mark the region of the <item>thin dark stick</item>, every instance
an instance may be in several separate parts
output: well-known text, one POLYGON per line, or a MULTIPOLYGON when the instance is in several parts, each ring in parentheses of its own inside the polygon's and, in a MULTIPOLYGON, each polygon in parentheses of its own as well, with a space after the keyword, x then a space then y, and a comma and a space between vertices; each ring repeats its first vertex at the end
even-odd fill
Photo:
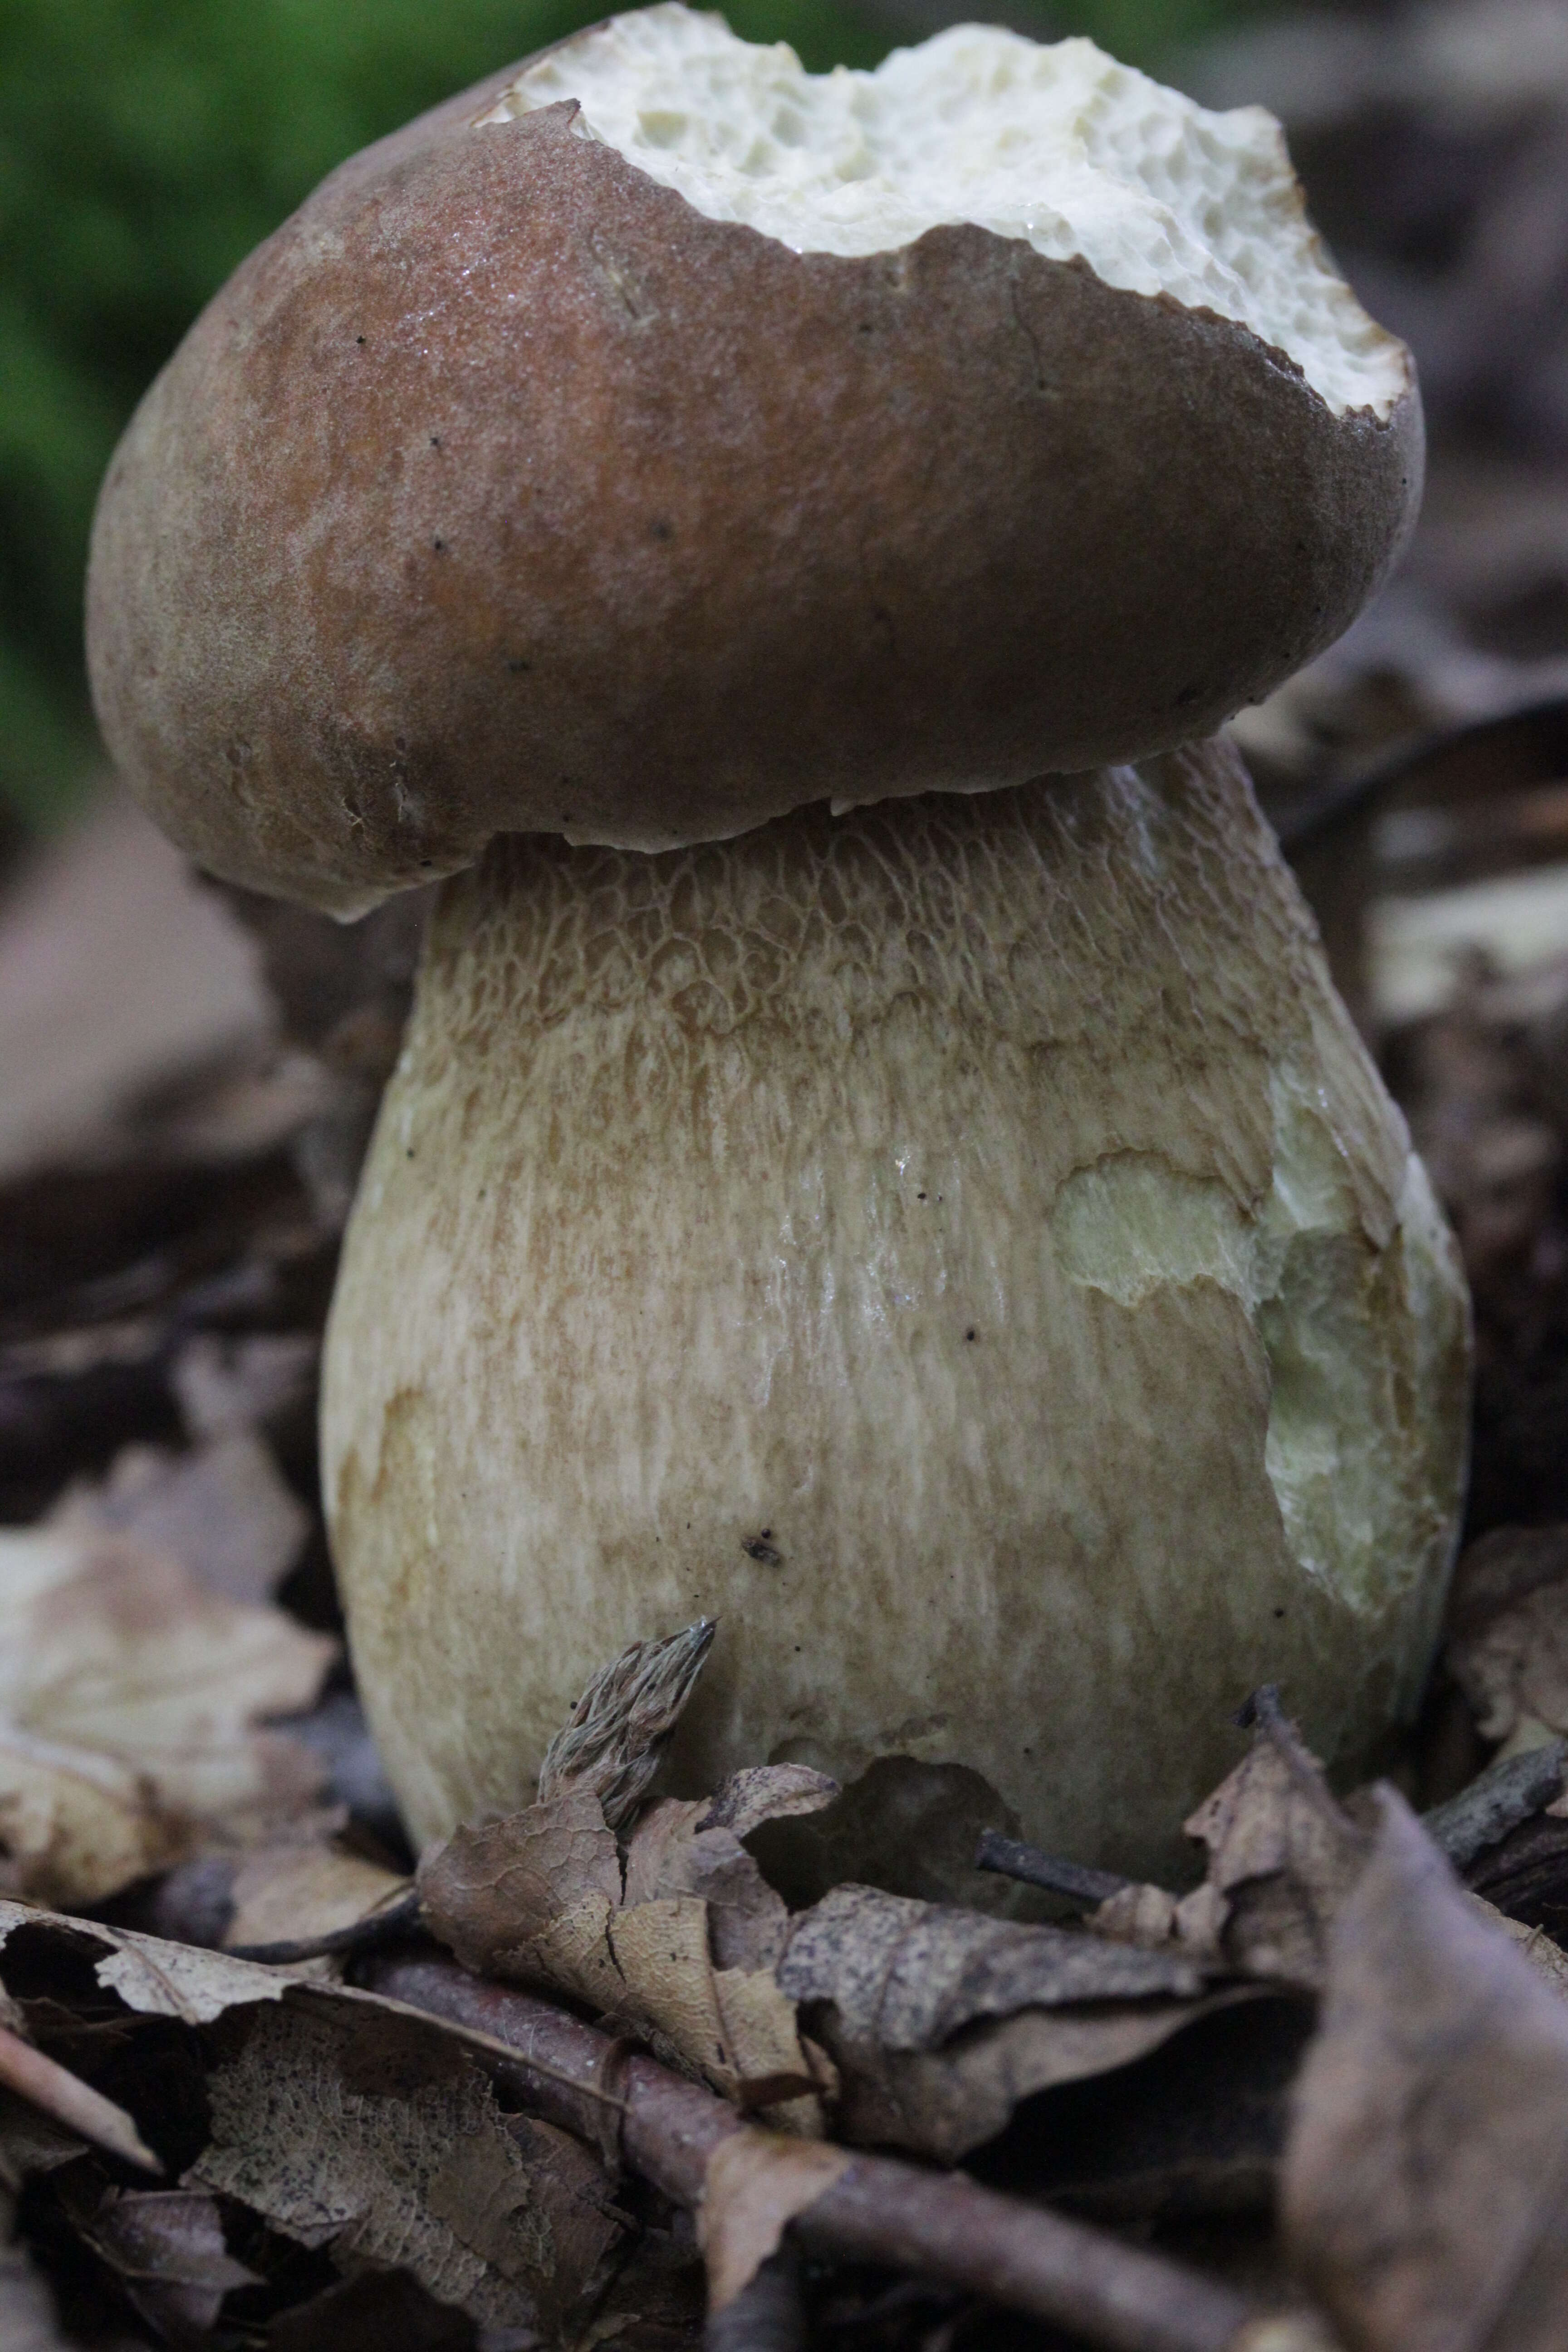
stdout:
POLYGON ((1526 1820, 1542 1811, 1562 1793, 1566 1745, 1562 1739, 1493 1763, 1451 1800, 1422 1815, 1423 1826, 1458 1870, 1465 1869, 1526 1820))
POLYGON ((405 1940, 421 1925, 421 1899, 416 1890, 413 1888, 386 1907, 340 1928, 310 1938, 226 1948, 234 1958, 263 1965, 294 1965, 310 1958, 366 1951, 393 1941, 405 1940))
POLYGON ((1125 1888, 1131 1882, 1121 1876, 1051 1855, 1026 1843, 1008 1838, 993 1829, 982 1833, 974 1866, 1089 1904, 1099 1904, 1125 1888))
MULTIPOLYGON (((1229 2288, 1102 2231, 980 2186, 962 2174, 929 2172, 898 2160, 856 2153, 845 2172, 792 2224, 795 2240, 810 2254, 912 2271, 1068 2329, 1110 2352, 1237 2352, 1263 2315, 1229 2288)), ((608 2150, 689 2210, 701 2203, 710 2156, 722 2137, 748 2127, 726 2101, 542 2000, 469 1974, 450 1960, 391 1955, 372 1958, 361 1973, 369 1989, 482 2032, 518 2051, 516 2065, 497 2067, 497 2079, 531 2110, 602 2147, 615 2118, 595 2095, 613 2086, 623 2103, 618 2149, 608 2150), (550 2065, 549 2076, 531 2072, 530 2060, 550 2065)))

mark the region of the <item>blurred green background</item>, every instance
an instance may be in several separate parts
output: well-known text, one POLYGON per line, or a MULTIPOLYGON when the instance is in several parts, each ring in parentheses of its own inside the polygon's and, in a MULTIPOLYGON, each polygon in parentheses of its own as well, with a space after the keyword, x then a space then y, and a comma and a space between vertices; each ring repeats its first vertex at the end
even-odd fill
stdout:
MULTIPOLYGON (((93 499, 113 444, 142 389, 220 281, 337 161, 449 92, 605 12, 588 0, 0 0, 0 811, 34 825, 66 812, 91 772, 95 751, 80 662, 80 585, 93 499)), ((913 0, 732 0, 725 13, 747 38, 790 40, 809 68, 874 63, 889 47, 984 8, 913 0)), ((1005 19, 1043 37, 1086 31, 1122 58, 1158 71, 1183 45, 1267 4, 1261 0, 1022 0, 1005 19)))

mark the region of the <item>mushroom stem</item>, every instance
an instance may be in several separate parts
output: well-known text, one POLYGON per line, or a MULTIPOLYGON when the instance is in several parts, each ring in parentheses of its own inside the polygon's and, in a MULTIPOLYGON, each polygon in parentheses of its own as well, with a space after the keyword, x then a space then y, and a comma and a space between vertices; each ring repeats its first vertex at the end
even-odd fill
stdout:
POLYGON ((805 1761, 846 1779, 886 1755, 981 1773, 1037 1845, 1144 1876, 1171 1866, 1183 1815, 1231 1762, 1236 1705, 1259 1681, 1277 1681, 1317 1753, 1351 1759, 1415 1703, 1435 1637, 1462 1481, 1467 1315, 1453 1252, 1402 1125, 1331 986, 1309 918, 1232 754, 1212 744, 1145 764, 992 793, 795 814, 738 839, 653 856, 511 837, 446 891, 348 1238, 326 1357, 326 1488, 361 1690, 416 1836, 528 1800, 549 1738, 605 1654, 704 1615, 720 1621, 710 1659, 670 1749, 675 1779, 697 1789, 761 1759, 805 1761))

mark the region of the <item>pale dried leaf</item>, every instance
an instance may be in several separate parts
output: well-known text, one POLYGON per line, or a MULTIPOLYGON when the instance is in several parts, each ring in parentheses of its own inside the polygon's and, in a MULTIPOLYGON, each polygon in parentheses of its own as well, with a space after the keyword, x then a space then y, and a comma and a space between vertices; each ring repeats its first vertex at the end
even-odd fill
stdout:
POLYGON ((258 2275, 227 2252, 219 2210, 210 2197, 187 2189, 127 2193, 110 2189, 89 2206, 74 2195, 67 2204, 79 2234, 120 2277, 130 2301, 166 2340, 179 2347, 204 2342, 218 2317, 224 2297, 230 2290, 259 2283, 258 2275))
POLYGON ((0 1720, 0 1847, 5 1848, 4 1884, 44 1901, 91 1903, 176 1859, 186 1843, 186 1825, 160 1808, 153 1783, 133 1769, 109 1757, 37 1738, 0 1720))
POLYGON ((712 1966, 705 1905, 689 1897, 649 1903, 614 1915, 607 1927, 611 1951, 624 1985, 617 2013, 630 2025, 652 2027, 683 2065, 744 2106, 772 2105, 812 2095, 815 2077, 796 2031, 795 2005, 784 1995, 771 1971, 718 1970, 712 1966))
MULTIPOLYGON (((691 1895, 708 1903, 710 1949, 716 1966, 728 1969, 772 1969, 782 1956, 788 1936, 788 1911, 731 1827, 713 1824, 711 1809, 670 1799, 652 1808, 637 1828, 627 1850, 624 1904, 629 1909, 646 1902, 691 1895)), ((753 1825, 774 1816, 763 1811, 753 1815, 753 1825)))
POLYGON ((46 1929, 59 1935, 74 1948, 99 1955, 95 1971, 99 1983, 111 1990, 135 2013, 174 2017, 189 2024, 210 2023, 232 2005, 280 2000, 289 1983, 285 1977, 229 1956, 45 1911, 24 1904, 0 1900, 0 1951, 18 1929, 46 1929))
POLYGON ((369 2263, 405 2268, 438 2301, 457 2306, 483 2326, 527 2328, 538 2324, 542 2286, 551 2303, 564 2303, 556 2242, 534 2179, 542 2162, 560 2166, 554 2146, 532 2167, 509 2130, 486 2080, 459 2051, 390 2015, 369 2020, 317 2010, 260 2012, 245 2021, 238 2051, 208 2077, 213 2139, 186 2177, 189 2184, 235 2197, 305 2245, 327 2248, 345 2271, 369 2263))
POLYGON ((6 1181, 69 1158, 103 1159, 124 1140, 119 1117, 129 1097, 176 1069, 198 1066, 218 1053, 263 1045, 276 1026, 254 947, 225 908, 195 881, 187 862, 124 793, 105 791, 87 816, 47 845, 6 904, 0 942, 0 1170, 6 1181))
POLYGON ((707 1801, 668 1799, 652 1805, 641 1817, 626 1843, 623 1901, 633 1906, 667 1895, 689 1891, 681 1882, 685 1871, 684 1851, 710 1813, 707 1801))
POLYGON ((747 1768, 737 1771, 722 1783, 708 1804, 702 1828, 726 1828, 741 1840, 766 1822, 821 1811, 842 1793, 840 1784, 826 1774, 797 1763, 747 1768))
POLYGON ((320 1779, 314 1762, 256 1727, 258 1718, 310 1705, 337 1646, 276 1612, 213 1596, 174 1559, 123 1536, 44 1530, 0 1535, 0 1827, 11 1852, 13 1884, 61 1904, 97 1902, 192 1842, 195 1823, 247 1836, 270 1811, 296 1810, 320 1779))
POLYGON ((671 1636, 634 1643, 592 1678, 565 1725, 548 1748, 539 1774, 538 1795, 543 1802, 574 1789, 590 1789, 598 1797, 610 1827, 619 1830, 634 1817, 704 1664, 716 1631, 715 1621, 702 1619, 671 1636))
POLYGON ((1180 1899, 1163 1887, 1145 1883, 1131 1883, 1099 1904, 1083 1924, 1092 1933, 1147 1949, 1175 1946, 1201 1962, 1217 1962, 1222 1958, 1220 1937, 1230 1906, 1211 1882, 1206 1882, 1180 1899))
POLYGON ((1368 1852, 1367 1836, 1336 1802, 1318 1764, 1294 1730, 1260 1693, 1258 1725, 1246 1758, 1185 1823, 1186 1833, 1209 1847, 1207 1881, 1226 1906, 1216 1929, 1220 1951, 1236 1968, 1248 1974, 1313 1987, 1321 1982, 1329 1932, 1368 1852))
POLYGON ((1541 1928, 1506 1916, 1483 1897, 1467 1889, 1467 1900, 1473 1914, 1497 1931, 1506 1936, 1545 1983, 1564 2000, 1568 2000, 1568 1954, 1541 1928))
POLYGON ((252 1606, 268 1601, 297 1560, 310 1530, 310 1517, 283 1479, 268 1444, 253 1433, 238 1431, 180 1454, 152 1446, 129 1446, 116 1457, 102 1483, 79 1482, 69 1489, 42 1524, 53 1533, 88 1537, 103 1533, 125 1535, 179 1561, 207 1591, 252 1606))
POLYGON ((1035 2092, 1129 2063, 1167 2039, 1205 2007, 1205 1970, 1174 1948, 1150 1951, 1053 1927, 1021 1926, 954 1907, 925 1904, 864 1887, 843 1887, 796 1920, 777 1979, 787 1997, 810 2011, 811 2032, 825 2042, 843 2078, 837 2127, 847 2139, 904 2146, 952 2161, 1001 2129, 1016 2103, 1035 2092))
POLYGON ((480 1973, 507 1973, 506 1956, 526 1947, 558 1916, 592 1895, 616 1908, 622 1900, 622 1873, 616 1843, 594 1789, 581 1785, 480 1828, 462 1827, 422 1856, 416 1880, 427 1924, 466 1966, 480 1973))
POLYGON ((1457 1634, 1447 1647, 1447 1664, 1476 1716, 1478 1731, 1488 1740, 1506 1741, 1514 1735, 1522 1718, 1531 1717, 1556 1734, 1568 1733, 1568 1580, 1540 1583, 1467 1633, 1457 1634))
POLYGON ((558 1915, 530 1944, 498 1955, 494 1973, 565 1994, 603 2013, 614 2012, 625 2000, 626 1990, 610 1948, 609 1930, 615 1909, 603 1894, 589 1894, 558 1915))
POLYGON ((1357 2352, 1550 2352, 1568 2339, 1568 2007, 1507 1937, 1477 1916, 1444 1859, 1395 1792, 1384 1787, 1375 1793, 1379 1826, 1373 1850, 1332 1931, 1321 2028, 1300 2075, 1282 2188, 1285 2221, 1298 2267, 1357 2352))
POLYGON ((721 2138, 708 2161, 698 2220, 700 2240, 708 2267, 710 2311, 719 2313, 744 2290, 763 2263, 777 2252, 787 2225, 817 2200, 854 2161, 847 2152, 826 2145, 752 2129, 721 2138))

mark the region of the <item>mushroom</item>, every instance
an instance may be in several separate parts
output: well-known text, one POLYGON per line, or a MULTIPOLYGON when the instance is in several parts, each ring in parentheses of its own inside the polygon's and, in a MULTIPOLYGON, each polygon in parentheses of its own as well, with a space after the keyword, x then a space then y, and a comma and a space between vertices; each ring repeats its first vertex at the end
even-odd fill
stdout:
POLYGON ((1394 560, 1419 493, 1421 419, 1408 354, 1363 315, 1310 233, 1277 126, 1258 109, 1212 115, 1077 41, 962 26, 864 73, 816 77, 676 5, 577 35, 353 160, 235 274, 144 400, 104 486, 89 583, 89 656, 106 740, 153 814, 216 873, 348 916, 415 882, 449 875, 349 1231, 327 1343, 323 1432, 328 1507, 361 1689, 416 1836, 521 1801, 577 1690, 618 1648, 706 1613, 720 1632, 670 1767, 694 1787, 743 1762, 797 1759, 845 1776, 889 1755, 979 1773, 1033 1838, 1117 1866, 1152 1867, 1226 1757, 1226 1717, 1254 1682, 1275 1679, 1322 1751, 1349 1763, 1415 1705, 1435 1638, 1462 1487, 1468 1321, 1454 1252, 1404 1129, 1329 982, 1312 926, 1217 724, 1338 635, 1394 560))

